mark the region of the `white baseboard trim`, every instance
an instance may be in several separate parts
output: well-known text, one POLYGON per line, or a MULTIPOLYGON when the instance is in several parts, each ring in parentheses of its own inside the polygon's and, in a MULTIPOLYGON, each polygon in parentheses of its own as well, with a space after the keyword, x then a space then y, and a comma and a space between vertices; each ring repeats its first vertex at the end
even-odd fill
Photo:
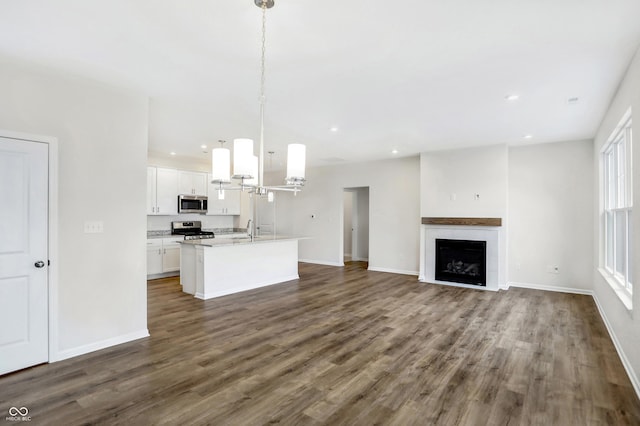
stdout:
POLYGON ((368 258, 352 257, 352 261, 363 261, 368 262, 369 259, 368 258))
POLYGON ((369 266, 368 270, 370 271, 381 272, 393 273, 397 274, 408 275, 419 276, 419 272, 418 271, 414 271, 402 270, 390 268, 384 268, 372 266, 369 266))
POLYGON ((299 279, 299 275, 295 274, 296 275, 283 276, 269 280, 258 283, 245 286, 231 288, 213 292, 206 293, 196 292, 194 297, 202 300, 206 300, 214 298, 238 293, 259 288, 282 283, 294 280, 299 279))
POLYGON ((149 337, 150 335, 147 329, 137 331, 92 343, 73 348, 60 351, 54 354, 54 357, 48 362, 53 362, 60 361, 85 354, 139 339, 149 337))
POLYGON ((298 259, 298 262, 316 264, 322 265, 333 266, 343 267, 345 263, 339 262, 331 262, 315 260, 307 259, 298 259))
POLYGON ((595 293, 593 293, 592 296, 595 302, 600 315, 603 321, 612 341, 621 361, 630 380, 638 398, 640 399, 640 382, 623 350, 617 337, 595 293))
POLYGON ((509 289, 511 287, 515 287, 533 289, 538 290, 559 292, 566 293, 588 295, 593 295, 593 291, 589 290, 567 287, 552 286, 546 285, 528 283, 512 282, 508 282, 505 289, 509 289))

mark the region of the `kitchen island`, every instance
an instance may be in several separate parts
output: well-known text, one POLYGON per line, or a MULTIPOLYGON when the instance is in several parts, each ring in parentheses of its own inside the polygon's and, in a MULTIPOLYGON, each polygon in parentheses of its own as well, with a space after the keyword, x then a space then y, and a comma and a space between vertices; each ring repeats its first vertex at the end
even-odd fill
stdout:
POLYGON ((204 300, 283 282, 298 279, 298 238, 285 236, 259 236, 252 239, 248 237, 221 238, 181 241, 180 280, 184 292, 204 300))

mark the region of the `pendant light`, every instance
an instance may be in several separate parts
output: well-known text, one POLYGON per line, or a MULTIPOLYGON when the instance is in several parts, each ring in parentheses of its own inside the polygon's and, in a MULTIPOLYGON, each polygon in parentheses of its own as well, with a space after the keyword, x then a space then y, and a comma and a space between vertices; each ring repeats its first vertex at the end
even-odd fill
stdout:
POLYGON ((305 163, 306 147, 302 144, 288 144, 287 168, 286 181, 289 184, 294 185, 298 183, 303 183, 305 179, 305 163))
MULTIPOLYGON (((264 123, 265 101, 265 63, 266 41, 266 10, 274 7, 274 0, 254 0, 255 5, 261 8, 262 12, 261 76, 260 95, 260 130, 259 155, 255 156, 253 150, 253 140, 244 138, 234 139, 233 154, 233 174, 231 178, 240 180, 240 186, 228 188, 247 190, 261 195, 268 195, 271 201, 273 196, 269 194, 277 190, 299 192, 305 182, 305 162, 306 150, 305 145, 297 143, 288 145, 287 170, 285 185, 264 187, 264 123)), ((217 148, 212 151, 212 183, 218 183, 223 194, 223 185, 230 183, 230 154, 228 149, 222 148, 217 148)))
POLYGON ((230 183, 230 151, 223 147, 226 141, 222 140, 219 140, 221 147, 212 150, 212 182, 223 184, 230 183))
POLYGON ((233 177, 237 179, 245 179, 257 176, 252 176, 253 140, 249 139, 242 138, 234 140, 233 164, 234 172, 233 177))

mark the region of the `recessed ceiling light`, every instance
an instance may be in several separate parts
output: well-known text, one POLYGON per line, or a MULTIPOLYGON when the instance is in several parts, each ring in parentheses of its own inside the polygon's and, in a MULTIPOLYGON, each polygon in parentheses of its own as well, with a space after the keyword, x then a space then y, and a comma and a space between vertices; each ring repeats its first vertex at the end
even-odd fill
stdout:
POLYGON ((514 101, 519 99, 519 95, 515 94, 512 94, 505 96, 505 100, 508 101, 514 101))
POLYGON ((201 146, 202 149, 206 149, 207 147, 208 146, 204 144, 202 145, 201 146))
POLYGON ((175 156, 176 154, 176 152, 172 152, 174 151, 170 152, 170 155, 175 156))
POLYGON ((398 150, 396 149, 394 149, 390 152, 393 154, 397 154, 398 152, 398 150))
POLYGON ((533 137, 533 135, 529 134, 526 135, 522 137, 525 139, 532 139, 533 137))
POLYGON ((330 131, 333 132, 337 132, 339 130, 338 127, 334 126, 330 128, 330 131))

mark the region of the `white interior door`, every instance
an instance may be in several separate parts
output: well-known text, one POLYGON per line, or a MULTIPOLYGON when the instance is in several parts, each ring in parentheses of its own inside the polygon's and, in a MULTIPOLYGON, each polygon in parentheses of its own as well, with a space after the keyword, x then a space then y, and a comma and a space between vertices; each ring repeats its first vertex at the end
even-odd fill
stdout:
POLYGON ((0 137, 0 328, 0 374, 6 373, 48 361, 48 154, 48 144, 0 137))

